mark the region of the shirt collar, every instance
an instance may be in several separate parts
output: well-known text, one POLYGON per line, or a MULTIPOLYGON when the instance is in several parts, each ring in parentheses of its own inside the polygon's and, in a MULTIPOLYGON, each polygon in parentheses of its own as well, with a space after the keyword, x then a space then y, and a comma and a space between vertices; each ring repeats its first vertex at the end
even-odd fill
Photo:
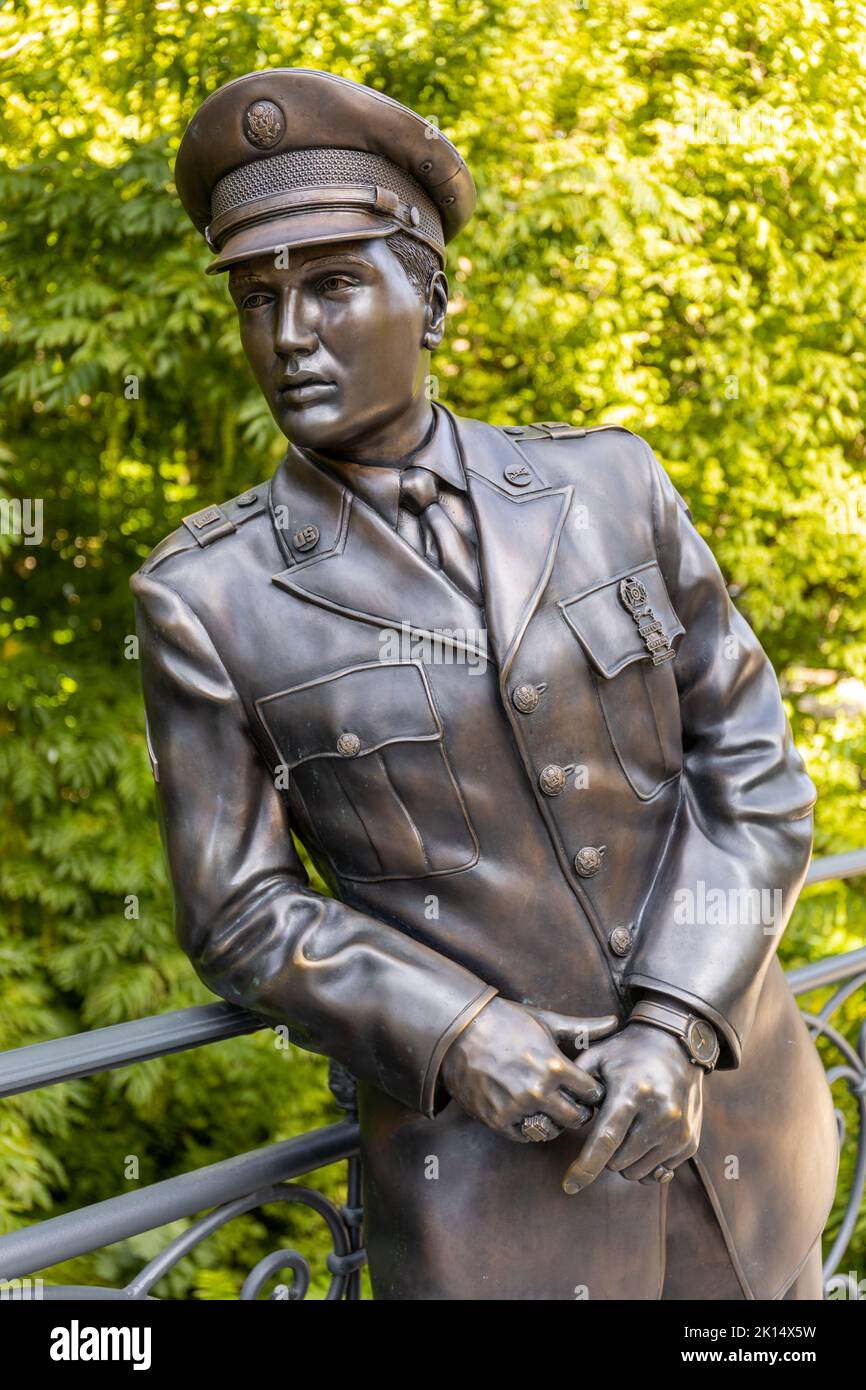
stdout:
POLYGON ((427 468, 454 489, 466 493, 467 486, 450 418, 433 402, 434 426, 430 439, 413 455, 399 465, 373 465, 335 459, 314 450, 306 450, 316 463, 322 465, 354 493, 370 505, 393 526, 397 525, 399 506, 400 476, 404 467, 415 466, 427 468))

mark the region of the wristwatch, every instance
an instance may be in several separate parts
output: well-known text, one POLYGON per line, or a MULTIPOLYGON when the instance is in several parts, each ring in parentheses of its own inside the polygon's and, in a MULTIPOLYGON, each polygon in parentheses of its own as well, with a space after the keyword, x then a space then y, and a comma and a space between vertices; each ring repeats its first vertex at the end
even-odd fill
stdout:
POLYGON ((666 1003, 645 998, 639 1000, 632 1009, 629 1021, 648 1023, 661 1028, 677 1036, 683 1044, 693 1064, 701 1066, 709 1073, 715 1068, 720 1054, 720 1046, 715 1028, 705 1019, 688 1013, 666 1003))

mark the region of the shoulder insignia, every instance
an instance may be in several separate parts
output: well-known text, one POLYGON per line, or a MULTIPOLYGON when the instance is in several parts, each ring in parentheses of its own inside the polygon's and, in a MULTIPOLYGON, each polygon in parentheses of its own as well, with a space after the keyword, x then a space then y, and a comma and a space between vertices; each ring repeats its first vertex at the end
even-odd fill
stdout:
POLYGON ((183 524, 160 541, 151 552, 141 567, 140 572, 147 573, 173 556, 190 550, 194 539, 199 546, 205 546, 225 535, 233 533, 242 522, 266 510, 269 484, 265 482, 254 489, 248 490, 227 503, 205 507, 183 518, 183 524))
POLYGON ((558 439, 563 438, 580 438, 592 433, 610 429, 618 429, 630 434, 635 433, 624 426, 613 424, 606 424, 590 427, 579 426, 562 422, 538 422, 525 426, 503 426, 503 432, 517 442, 546 438, 558 439))
POLYGON ((562 422, 542 422, 524 426, 510 426, 504 427, 504 433, 516 441, 546 438, 579 437, 587 432, 585 428, 572 425, 562 422))
POLYGON ((235 530, 234 524, 219 505, 211 505, 183 518, 183 524, 200 546, 205 546, 235 530))
POLYGON ((247 491, 223 504, 212 504, 183 518, 183 525, 200 546, 204 547, 234 532, 241 523, 266 509, 267 501, 268 482, 247 491))

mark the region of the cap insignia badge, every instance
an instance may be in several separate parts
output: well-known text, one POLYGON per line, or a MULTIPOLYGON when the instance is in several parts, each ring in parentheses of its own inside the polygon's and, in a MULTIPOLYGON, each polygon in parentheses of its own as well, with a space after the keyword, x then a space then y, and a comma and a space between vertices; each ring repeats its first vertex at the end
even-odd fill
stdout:
POLYGON ((251 105, 246 112, 244 122, 246 139, 253 145, 261 149, 270 148, 276 144, 283 134, 284 122, 280 108, 270 101, 260 100, 251 105))

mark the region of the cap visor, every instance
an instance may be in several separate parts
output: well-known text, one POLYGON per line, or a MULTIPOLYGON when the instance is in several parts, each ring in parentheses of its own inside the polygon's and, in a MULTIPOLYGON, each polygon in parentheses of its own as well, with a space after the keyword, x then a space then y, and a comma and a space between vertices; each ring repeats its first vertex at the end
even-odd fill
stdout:
POLYGON ((312 211, 287 215, 240 229, 229 238, 207 270, 207 274, 215 274, 228 269, 233 265, 263 255, 276 255, 285 249, 352 240, 368 239, 390 235, 399 230, 399 224, 375 214, 362 211, 333 209, 326 211, 312 211))

